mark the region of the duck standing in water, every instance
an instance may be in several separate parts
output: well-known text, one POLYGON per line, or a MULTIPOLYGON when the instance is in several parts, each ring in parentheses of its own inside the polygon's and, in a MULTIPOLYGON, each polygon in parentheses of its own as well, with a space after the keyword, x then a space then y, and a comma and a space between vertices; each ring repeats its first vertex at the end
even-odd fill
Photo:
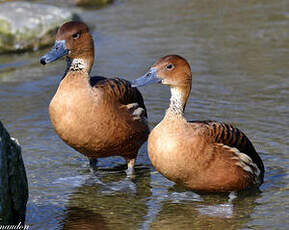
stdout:
POLYGON ((112 156, 120 156, 124 158, 128 165, 128 174, 133 173, 133 169, 139 148, 147 139, 149 132, 149 128, 146 120, 147 116, 145 107, 142 96, 136 88, 132 88, 129 82, 120 78, 110 79, 103 77, 90 77, 90 73, 94 60, 94 43, 92 37, 86 24, 80 22, 72 21, 62 25, 57 32, 55 44, 50 52, 40 58, 40 62, 44 65, 54 61, 63 56, 66 56, 67 66, 64 75, 54 96, 49 106, 49 114, 53 126, 60 138, 71 147, 83 154, 89 158, 92 169, 96 170, 97 159, 112 156))
POLYGON ((184 110, 190 93, 191 87, 192 76, 189 64, 185 59, 177 55, 168 55, 156 62, 144 76, 137 79, 131 84, 135 87, 142 86, 151 83, 159 83, 169 86, 171 91, 170 105, 162 121, 154 128, 149 136, 148 143, 148 151, 149 157, 154 167, 163 175, 170 180, 192 190, 206 192, 225 192, 238 191, 260 186, 263 182, 264 172, 264 166, 262 161, 251 142, 242 131, 232 126, 221 122, 211 121, 198 121, 188 122, 184 116, 184 110))

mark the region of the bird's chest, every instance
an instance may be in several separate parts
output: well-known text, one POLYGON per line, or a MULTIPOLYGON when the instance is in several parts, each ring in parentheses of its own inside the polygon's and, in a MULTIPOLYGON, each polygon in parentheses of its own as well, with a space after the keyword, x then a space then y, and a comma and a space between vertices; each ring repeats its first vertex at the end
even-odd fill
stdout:
POLYGON ((89 122, 94 122, 86 118, 94 113, 95 107, 94 103, 90 103, 90 98, 89 93, 84 89, 80 88, 80 87, 76 89, 72 87, 68 88, 66 87, 60 86, 57 91, 50 103, 49 108, 49 113, 52 124, 57 133, 64 141, 69 142, 73 142, 77 143, 82 139, 82 136, 89 132, 90 125, 89 122))
POLYGON ((170 178, 173 176, 170 174, 175 174, 183 163, 183 154, 182 154, 184 146, 183 145, 183 138, 177 130, 172 129, 158 125, 152 132, 149 137, 148 144, 148 153, 151 161, 155 168, 168 178, 170 178))

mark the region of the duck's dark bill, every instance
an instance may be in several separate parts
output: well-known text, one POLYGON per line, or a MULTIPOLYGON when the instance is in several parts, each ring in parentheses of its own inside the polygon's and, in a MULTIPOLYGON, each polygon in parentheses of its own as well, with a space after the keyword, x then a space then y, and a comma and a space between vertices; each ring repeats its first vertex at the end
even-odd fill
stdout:
POLYGON ((138 87, 143 86, 148 84, 159 83, 161 82, 161 79, 158 78, 156 74, 156 69, 152 68, 146 73, 146 74, 141 77, 140 77, 135 80, 131 82, 132 87, 138 87))
POLYGON ((41 57, 40 62, 40 63, 44 65, 54 61, 63 56, 67 55, 68 53, 68 51, 65 46, 65 41, 63 40, 59 41, 55 41, 55 43, 50 52, 41 57))

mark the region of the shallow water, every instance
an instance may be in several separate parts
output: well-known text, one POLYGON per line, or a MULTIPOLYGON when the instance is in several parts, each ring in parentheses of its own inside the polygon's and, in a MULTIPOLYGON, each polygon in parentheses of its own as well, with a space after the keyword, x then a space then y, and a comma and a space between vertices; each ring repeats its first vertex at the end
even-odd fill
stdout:
MULTIPOLYGON (((199 195, 176 186, 156 172, 149 162, 145 144, 140 150, 136 168, 136 178, 132 180, 126 179, 123 160, 119 158, 109 158, 100 160, 99 178, 91 176, 89 172, 86 158, 65 145, 57 136, 51 126, 48 115, 48 104, 55 92, 64 68, 64 60, 43 67, 39 63, 39 58, 46 50, 30 53, 0 56, 0 118, 12 135, 18 139, 21 144, 29 182, 30 196, 27 209, 27 223, 34 229, 210 229, 288 229, 289 219, 289 150, 289 79, 289 4, 287 0, 229 1, 165 0, 161 1, 145 0, 120 0, 107 7, 93 10, 75 9, 92 28, 96 49, 96 60, 92 74, 108 76, 120 76, 131 80, 143 74, 155 60, 166 54, 177 53, 187 58, 191 65, 194 78, 191 95, 186 111, 186 118, 191 119, 205 119, 220 120, 235 124, 249 136, 264 162, 266 171, 264 184, 260 187, 261 193, 243 194, 230 202, 226 196, 214 195, 199 195)), ((149 114, 150 124, 152 128, 161 120, 168 105, 169 90, 157 85, 140 89, 143 94, 149 114)))

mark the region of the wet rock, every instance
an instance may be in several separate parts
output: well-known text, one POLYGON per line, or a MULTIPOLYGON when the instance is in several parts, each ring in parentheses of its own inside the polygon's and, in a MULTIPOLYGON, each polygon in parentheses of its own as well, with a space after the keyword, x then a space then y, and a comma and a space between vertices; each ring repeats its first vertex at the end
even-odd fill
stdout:
POLYGON ((74 0, 75 4, 79 6, 99 6, 111 3, 114 1, 112 0, 74 0))
POLYGON ((8 2, 0 5, 0 53, 7 52, 12 52, 22 50, 34 50, 52 44, 55 38, 55 33, 58 27, 64 23, 64 22, 76 19, 76 16, 68 10, 54 6, 43 4, 24 2, 8 2))
POLYGON ((101 8, 113 2, 113 0, 41 0, 42 3, 52 4, 58 6, 66 7, 69 6, 69 7, 74 6, 78 6, 86 8, 88 7, 91 8, 101 8))
POLYGON ((13 224, 17 225, 20 223, 24 224, 25 219, 26 205, 28 198, 28 186, 26 174, 24 164, 22 158, 21 152, 21 148, 17 141, 13 138, 10 138, 10 135, 0 121, 0 225, 13 224))

